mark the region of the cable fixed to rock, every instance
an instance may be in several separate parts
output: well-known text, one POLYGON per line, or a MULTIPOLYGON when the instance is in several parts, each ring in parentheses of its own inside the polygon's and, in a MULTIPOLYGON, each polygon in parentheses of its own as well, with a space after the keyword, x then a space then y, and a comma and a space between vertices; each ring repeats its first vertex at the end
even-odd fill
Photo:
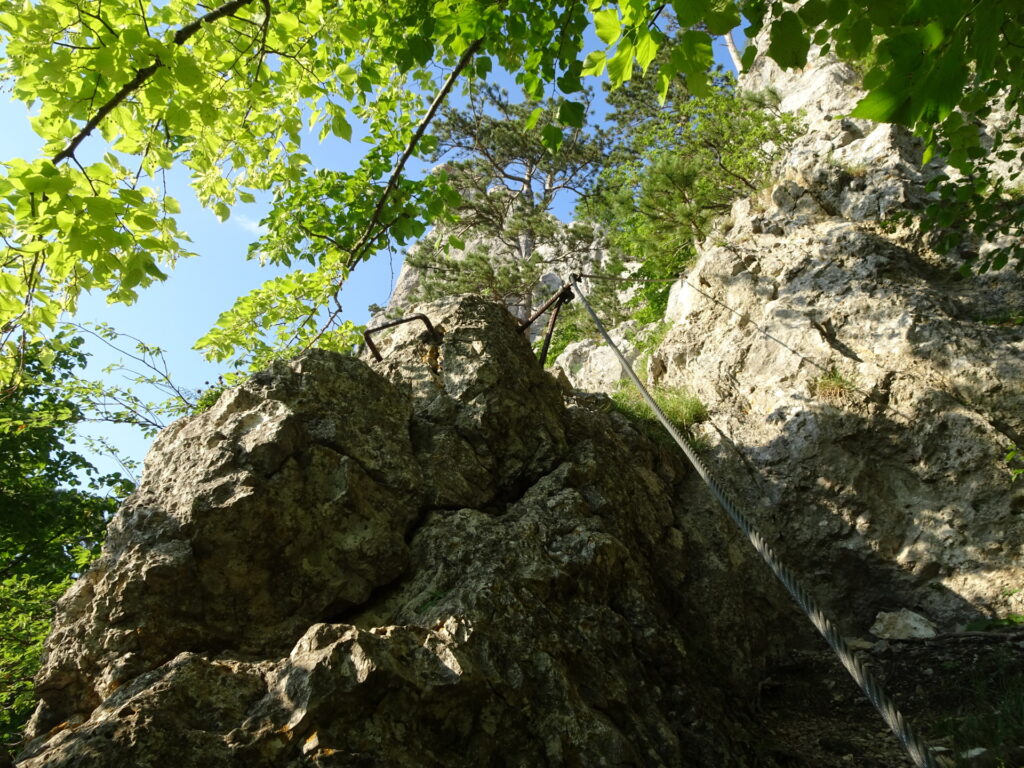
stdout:
MULTIPOLYGON (((755 322, 748 313, 742 312, 730 306, 685 277, 683 273, 671 278, 638 278, 634 276, 625 278, 609 275, 588 274, 582 273, 578 277, 590 279, 603 280, 625 283, 635 282, 648 284, 661 283, 681 283, 720 307, 749 324, 767 339, 794 355, 804 362, 828 375, 832 373, 834 369, 819 362, 801 352, 772 333, 765 327, 755 322)), ((914 419, 890 403, 878 403, 885 410, 895 414, 911 423, 914 419)), ((875 394, 851 382, 849 387, 872 401, 877 402, 875 394)))
POLYGON ((610 347, 633 383, 658 420, 679 446, 730 518, 743 533, 833 650, 843 665, 881 715, 917 768, 943 768, 927 745, 918 738, 893 701, 885 692, 876 676, 853 651, 833 623, 803 586, 789 567, 782 563, 772 548, 751 523, 747 515, 716 479, 688 441, 672 424, 636 374, 628 361, 611 338, 578 283, 578 275, 570 274, 568 280, 601 335, 610 347))

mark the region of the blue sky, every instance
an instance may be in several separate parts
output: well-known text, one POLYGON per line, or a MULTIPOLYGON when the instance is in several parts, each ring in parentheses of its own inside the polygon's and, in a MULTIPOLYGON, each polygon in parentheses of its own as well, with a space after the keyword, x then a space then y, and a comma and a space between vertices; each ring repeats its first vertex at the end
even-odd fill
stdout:
MULTIPOLYGON (((236 206, 225 223, 195 202, 186 174, 178 170, 169 177, 169 192, 183 204, 178 224, 190 234, 197 257, 179 261, 167 280, 145 289, 135 305, 108 304, 102 295, 84 296, 75 321, 81 323, 102 322, 165 350, 168 366, 178 387, 200 389, 226 370, 224 366, 209 363, 191 346, 213 326, 220 312, 228 308, 235 299, 275 275, 272 271, 246 259, 247 245, 258 237, 258 223, 266 208, 266 200, 236 206)), ((380 253, 355 269, 340 295, 346 318, 360 325, 369 319, 368 305, 385 304, 401 265, 402 253, 380 253)), ((36 158, 42 144, 29 126, 29 109, 0 92, 0 162, 13 157, 36 158)), ((311 135, 307 150, 317 167, 355 168, 364 146, 355 135, 351 144, 337 141, 319 146, 311 135)), ((150 443, 134 430, 101 423, 85 431, 109 439, 125 456, 140 461, 150 443)), ((97 341, 86 346, 92 356, 86 376, 102 378, 101 368, 118 357, 97 341)), ((727 66, 728 58, 721 40, 716 40, 716 59, 727 66)), ((104 471, 115 468, 111 461, 100 458, 96 462, 104 471)), ((103 151, 103 142, 99 137, 90 137, 97 153, 103 151)))

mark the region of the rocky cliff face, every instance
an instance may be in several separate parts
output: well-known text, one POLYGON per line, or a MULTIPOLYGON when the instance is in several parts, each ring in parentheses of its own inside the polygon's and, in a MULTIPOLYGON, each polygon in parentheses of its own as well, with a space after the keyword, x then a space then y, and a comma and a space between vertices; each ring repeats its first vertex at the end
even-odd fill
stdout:
MULTIPOLYGON (((38 681, 41 698, 20 768, 152 766, 716 766, 899 765, 894 743, 877 754, 881 724, 848 682, 824 672, 809 686, 804 671, 830 662, 768 664, 785 646, 802 644, 801 620, 686 467, 674 445, 653 441, 599 397, 568 395, 538 365, 506 309, 464 297, 423 306, 440 337, 413 323, 381 334, 382 363, 317 352, 271 369, 223 396, 209 412, 178 422, 161 435, 147 460, 142 485, 113 520, 102 558, 63 597, 38 681)), ((841 64, 822 62, 785 76, 761 62, 746 83, 780 89, 786 109, 803 110, 809 125, 770 189, 738 204, 672 295, 669 330, 647 367, 655 383, 695 390, 711 413, 703 434, 712 463, 773 543, 852 634, 893 634, 876 614, 914 615, 904 624, 949 631, 978 616, 1023 612, 1024 486, 1012 484, 1003 457, 1008 442, 1024 443, 1024 328, 996 322, 1024 308, 1021 280, 1010 272, 959 281, 952 265, 885 218, 928 197, 915 141, 899 130, 841 118, 856 98, 855 74, 841 64)), ((579 389, 610 390, 621 376, 593 345, 562 361, 579 389)), ((924 658, 914 654, 903 690, 919 693, 924 658)), ((881 664, 900 656, 898 644, 873 649, 881 664)))
POLYGON ((745 725, 763 659, 781 639, 777 591, 705 498, 673 449, 644 437, 619 413, 563 400, 561 388, 539 366, 504 308, 462 298, 424 306, 441 336, 431 341, 420 326, 403 325, 381 340, 385 360, 375 364, 319 351, 275 367, 223 395, 210 411, 178 422, 162 433, 147 459, 142 485, 114 518, 102 556, 61 601, 37 687, 42 699, 17 766, 323 766, 762 765, 766 739, 745 725))
MULTIPOLYGON (((763 59, 744 80, 744 87, 777 89, 784 109, 801 113, 809 128, 785 158, 775 185, 741 202, 702 247, 696 267, 673 290, 668 313, 671 327, 648 366, 655 384, 694 390, 712 414, 705 431, 719 472, 753 512, 756 520, 849 630, 866 633, 879 613, 909 609, 949 632, 974 619, 1024 613, 1024 484, 1013 484, 1004 457, 1010 444, 1024 445, 1024 326, 1004 321, 1024 312, 1024 283, 1014 271, 960 278, 957 260, 942 258, 891 220, 892 213, 927 202, 926 181, 940 166, 921 168, 919 144, 901 128, 844 118, 859 97, 856 74, 843 63, 819 59, 800 72, 783 73, 763 59)), ((619 371, 567 359, 559 361, 583 389, 606 389, 619 371)))

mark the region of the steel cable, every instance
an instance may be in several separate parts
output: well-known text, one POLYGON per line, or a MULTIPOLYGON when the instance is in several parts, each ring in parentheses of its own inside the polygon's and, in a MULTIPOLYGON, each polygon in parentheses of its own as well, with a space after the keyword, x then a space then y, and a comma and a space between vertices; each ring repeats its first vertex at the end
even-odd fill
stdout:
POLYGON ((659 421, 679 446, 730 518, 747 538, 836 654, 843 665, 881 715, 917 768, 942 768, 927 745, 919 739, 898 709, 894 701, 885 693, 879 680, 850 647, 837 628, 803 586, 793 572, 781 562, 769 544, 752 525, 746 514, 711 473, 689 442, 672 424, 638 377, 628 361, 611 338, 579 286, 577 274, 570 274, 569 282, 600 333, 615 354, 634 385, 659 421))
MULTIPOLYGON (((689 280, 681 274, 672 278, 622 278, 614 276, 591 274, 577 274, 580 278, 603 280, 625 283, 673 283, 678 282, 689 287, 697 293, 749 324, 763 336, 786 350, 808 364, 816 368, 826 375, 834 373, 834 367, 826 366, 807 356, 774 335, 763 326, 758 324, 746 313, 741 312, 730 306, 689 280)), ((888 403, 878 403, 884 410, 896 414, 909 423, 913 421, 912 417, 888 403)), ((868 401, 877 402, 876 395, 852 382, 848 385, 853 390, 864 396, 868 401)))

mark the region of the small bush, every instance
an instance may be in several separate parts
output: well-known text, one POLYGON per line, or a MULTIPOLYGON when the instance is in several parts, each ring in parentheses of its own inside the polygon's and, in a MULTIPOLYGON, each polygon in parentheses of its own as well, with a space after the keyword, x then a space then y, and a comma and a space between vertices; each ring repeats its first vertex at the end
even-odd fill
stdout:
POLYGON ((982 318, 982 322, 988 325, 1003 327, 1015 327, 1024 325, 1024 312, 1016 312, 1006 311, 1002 313, 982 318))
POLYGON ((1008 452, 1004 458, 1011 475, 1011 481, 1015 482, 1020 477, 1024 474, 1024 454, 1015 444, 1008 447, 1008 452))
POLYGON ((947 719, 940 727, 951 742, 956 759, 955 766, 967 768, 978 764, 969 757, 972 749, 982 748, 986 750, 987 765, 1009 768, 1020 766, 1018 749, 1024 742, 1024 676, 1017 666, 1016 659, 1008 660, 1005 667, 994 674, 980 674, 974 691, 963 691, 963 705, 959 714, 947 719))

